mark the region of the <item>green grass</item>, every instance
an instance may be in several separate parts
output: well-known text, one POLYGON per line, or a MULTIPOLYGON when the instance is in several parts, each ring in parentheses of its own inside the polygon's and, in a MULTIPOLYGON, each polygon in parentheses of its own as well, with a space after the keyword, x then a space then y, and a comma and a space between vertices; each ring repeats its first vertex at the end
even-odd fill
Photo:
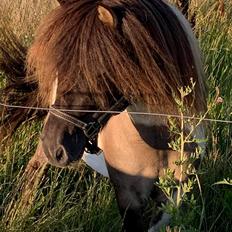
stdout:
POLYGON ((22 178, 23 171, 31 155, 34 151, 37 144, 39 127, 29 123, 20 128, 13 137, 11 142, 11 146, 7 147, 4 153, 1 157, 0 182, 1 193, 0 195, 1 209, 0 216, 2 220, 0 225, 0 230, 7 231, 67 231, 75 229, 74 231, 109 231, 109 227, 113 231, 119 231, 120 219, 113 195, 113 191, 107 179, 101 177, 83 166, 79 166, 79 170, 67 169, 61 169, 50 167, 46 170, 44 175, 35 194, 36 195, 32 206, 29 211, 20 209, 21 191, 23 183, 22 178))
MULTIPOLYGON (((90 170, 83 164, 77 170, 69 169, 59 169, 52 167, 47 168, 39 183, 38 187, 33 194, 33 202, 25 208, 20 209, 23 180, 23 172, 30 157, 34 154, 41 125, 37 122, 28 122, 21 126, 8 143, 0 152, 0 231, 6 232, 11 231, 34 231, 38 232, 57 231, 92 231, 97 232, 120 231, 121 223, 112 187, 107 179, 98 175, 90 170)), ((230 232, 232 227, 232 186, 227 184, 214 184, 225 179, 232 179, 232 124, 209 122, 209 132, 208 155, 204 158, 198 175, 200 184, 196 183, 192 198, 188 203, 188 207, 180 210, 178 217, 174 217, 172 228, 176 227, 183 231, 230 232)), ((208 117, 227 120, 232 120, 232 28, 232 4, 230 0, 225 1, 226 5, 226 14, 223 18, 217 10, 217 0, 203 1, 197 9, 197 21, 196 30, 204 57, 204 62, 209 92, 209 103, 213 100, 216 93, 215 88, 218 87, 224 102, 213 107, 208 117)), ((41 9, 39 15, 30 14, 30 18, 34 23, 29 29, 16 30, 20 38, 25 39, 26 34, 30 39, 39 20, 48 10, 51 6, 49 2, 40 0, 36 6, 38 11, 41 3, 45 3, 41 9), (34 22, 32 17, 37 18, 34 22)), ((13 5, 10 11, 15 13, 14 9, 13 5)), ((27 12, 33 12, 29 8, 27 12)), ((21 0, 16 3, 25 2, 21 0)), ((28 25, 28 21, 24 25, 28 25)))

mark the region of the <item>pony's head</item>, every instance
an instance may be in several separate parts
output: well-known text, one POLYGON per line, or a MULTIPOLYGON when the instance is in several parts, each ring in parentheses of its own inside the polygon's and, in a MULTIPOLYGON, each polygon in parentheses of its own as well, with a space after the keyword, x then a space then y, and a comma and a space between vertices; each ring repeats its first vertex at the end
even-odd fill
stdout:
MULTIPOLYGON (((68 165, 72 162, 79 159, 83 153, 86 143, 86 137, 81 129, 77 127, 66 118, 62 115, 57 116, 52 110, 48 113, 41 137, 43 149, 50 163, 54 165, 63 167, 68 165)), ((80 107, 86 106, 90 107, 92 103, 90 97, 84 94, 80 95, 74 91, 70 91, 64 94, 60 95, 57 90, 58 84, 58 80, 57 78, 52 87, 53 97, 52 95, 51 103, 53 107, 71 109, 75 109, 75 107, 82 108, 80 107)), ((69 117, 82 117, 82 113, 72 113, 69 117)))
MULTIPOLYGON (((89 93, 78 91, 78 88, 73 88, 67 92, 60 94, 58 88, 58 79, 56 79, 51 89, 53 94, 51 100, 51 104, 49 113, 46 119, 42 134, 41 135, 42 144, 44 151, 48 158, 51 164, 62 167, 67 166, 81 158, 84 150, 90 153, 98 153, 100 150, 97 145, 97 138, 98 134, 112 115, 106 112, 102 113, 97 111, 97 105, 96 103, 89 93)), ((117 93, 114 95, 109 95, 110 98, 108 102, 111 107, 110 111, 122 111, 128 106, 128 102, 124 97, 120 97, 117 93)))
MULTIPOLYGON (((172 95, 179 96, 179 88, 192 85, 192 81, 195 82, 195 90, 184 100, 190 112, 199 112, 205 110, 205 92, 201 69, 194 53, 198 53, 190 40, 191 35, 187 31, 186 27, 190 28, 182 16, 178 16, 174 9, 164 1, 158 0, 104 0, 100 1, 92 0, 61 0, 61 5, 50 14, 40 27, 35 37, 35 41, 29 51, 28 58, 28 73, 34 75, 39 86, 39 94, 47 105, 54 104, 60 108, 77 109, 109 109, 118 97, 122 95, 131 102, 144 102, 151 109, 159 113, 173 113, 178 111, 172 95), (57 87, 55 100, 51 101, 53 94, 52 87, 57 80, 57 87)), ((71 162, 80 158, 86 144, 86 136, 81 129, 59 117, 50 111, 42 135, 44 150, 51 162, 60 166, 65 166, 71 162)), ((77 113, 72 113, 73 117, 83 120, 87 123, 93 119, 93 114, 77 113)))

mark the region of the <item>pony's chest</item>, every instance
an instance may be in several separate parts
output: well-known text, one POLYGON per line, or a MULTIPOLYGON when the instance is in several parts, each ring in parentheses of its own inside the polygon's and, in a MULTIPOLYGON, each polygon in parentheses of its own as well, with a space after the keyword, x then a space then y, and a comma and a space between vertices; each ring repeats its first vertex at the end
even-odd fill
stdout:
POLYGON ((149 177, 155 177, 159 171, 158 169, 154 168, 159 162, 159 155, 157 154, 157 150, 154 149, 146 143, 144 141, 141 137, 131 121, 131 120, 127 113, 125 111, 119 115, 112 117, 104 128, 101 132, 98 139, 99 143, 99 146, 104 152, 105 159, 108 165, 116 169, 128 174, 133 175, 141 175, 149 177))
MULTIPOLYGON (((149 128, 149 123, 141 124, 137 123, 140 121, 133 122, 127 112, 124 112, 111 118, 99 135, 99 146, 104 152, 104 157, 108 166, 113 168, 123 173, 133 176, 141 176, 149 178, 156 178, 164 174, 164 169, 169 168, 175 172, 175 178, 179 179, 181 171, 174 161, 179 160, 179 152, 171 150, 168 145, 170 137, 167 128, 161 125, 159 126, 153 124, 149 128)), ((198 135, 196 134, 197 137, 202 137, 204 134, 198 135)))

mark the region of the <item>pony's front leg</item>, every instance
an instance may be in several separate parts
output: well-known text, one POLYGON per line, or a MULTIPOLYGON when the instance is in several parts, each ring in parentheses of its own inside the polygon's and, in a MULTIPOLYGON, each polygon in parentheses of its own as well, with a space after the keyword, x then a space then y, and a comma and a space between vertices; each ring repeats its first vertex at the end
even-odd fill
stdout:
MULTIPOLYGON (((126 189, 122 187, 117 187, 119 188, 115 188, 116 197, 120 213, 122 217, 123 221, 123 227, 126 232, 143 232, 144 230, 143 219, 143 211, 145 204, 136 193, 132 190, 133 188, 131 190, 126 188, 126 189)), ((131 185, 129 188, 132 187, 131 185)))
MULTIPOLYGON (((164 205, 168 204, 169 200, 168 199, 165 195, 162 190, 157 187, 155 187, 152 195, 157 207, 161 209, 159 211, 158 209, 158 214, 153 215, 152 219, 151 219, 149 228, 148 232, 158 232, 162 230, 160 229, 164 229, 169 225, 172 218, 172 216, 162 210, 162 205, 164 205)), ((175 203, 177 199, 177 192, 175 189, 172 196, 172 197, 175 203)))
POLYGON ((171 217, 170 215, 157 208, 168 201, 166 197, 160 189, 154 187, 153 180, 147 178, 141 177, 135 177, 125 178, 125 175, 118 184, 114 185, 117 200, 119 208, 123 221, 123 226, 126 232, 141 232, 145 231, 152 232, 157 232, 159 231, 170 223, 171 217), (154 214, 146 215, 147 218, 144 217, 144 209, 147 205, 150 196, 153 201, 155 211, 152 210, 154 214), (130 180, 134 180, 131 183, 130 180))
MULTIPOLYGON (((117 201, 118 205, 123 221, 123 227, 126 232, 142 232, 147 230, 147 226, 145 226, 143 215, 144 209, 147 205, 149 197, 154 185, 154 179, 141 176, 134 176, 123 173, 113 168, 108 166, 108 170, 110 175, 111 183, 112 181, 114 187, 117 201)), ((148 220, 144 220, 147 222, 148 220)))
POLYGON ((148 232, 158 232, 162 229, 160 228, 163 228, 168 225, 169 225, 171 219, 171 215, 170 215, 166 213, 162 212, 161 211, 159 220, 156 221, 154 225, 153 225, 149 228, 148 232))

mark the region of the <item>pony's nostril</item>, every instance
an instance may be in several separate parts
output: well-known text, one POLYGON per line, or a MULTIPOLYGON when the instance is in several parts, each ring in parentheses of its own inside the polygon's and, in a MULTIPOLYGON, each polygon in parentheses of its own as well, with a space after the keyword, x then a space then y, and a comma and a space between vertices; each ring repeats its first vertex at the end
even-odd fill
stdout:
POLYGON ((59 163, 62 159, 63 161, 65 157, 65 152, 63 148, 61 147, 60 146, 56 152, 55 157, 55 158, 59 163))

